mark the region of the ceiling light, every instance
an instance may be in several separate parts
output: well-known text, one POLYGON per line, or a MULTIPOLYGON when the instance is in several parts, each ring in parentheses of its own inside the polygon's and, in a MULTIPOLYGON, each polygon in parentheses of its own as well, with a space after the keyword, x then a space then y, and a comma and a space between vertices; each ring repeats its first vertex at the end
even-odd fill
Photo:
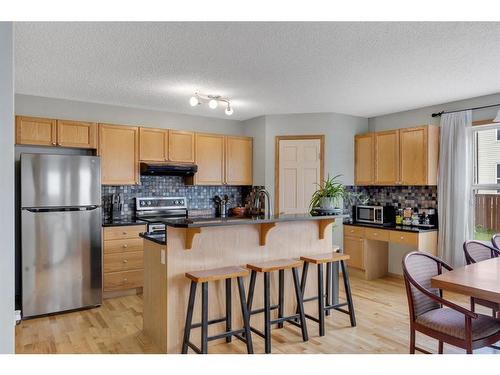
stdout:
POLYGON ((199 105, 200 104, 199 100, 197 96, 192 96, 189 101, 190 105, 194 107, 195 106, 199 105))
POLYGON ((190 106, 195 106, 208 103, 209 109, 216 109, 221 103, 225 108, 225 115, 231 116, 234 112, 233 108, 229 99, 225 97, 218 95, 211 95, 203 94, 196 91, 193 96, 189 100, 190 106))
POLYGON ((218 106, 218 101, 215 99, 211 99, 208 103, 209 107, 212 109, 216 109, 218 106))
POLYGON ((494 120, 492 121, 495 122, 500 122, 500 109, 497 113, 497 114, 494 120))

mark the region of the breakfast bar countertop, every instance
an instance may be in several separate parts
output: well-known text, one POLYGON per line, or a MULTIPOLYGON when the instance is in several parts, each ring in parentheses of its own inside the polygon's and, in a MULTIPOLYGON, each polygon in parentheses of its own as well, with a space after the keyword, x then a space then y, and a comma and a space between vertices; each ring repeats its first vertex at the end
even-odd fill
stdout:
POLYGON ((332 220, 346 217, 347 215, 340 214, 336 215, 327 215, 323 216, 307 214, 280 214, 269 217, 265 216, 243 217, 204 217, 188 218, 170 219, 166 218, 158 220, 168 226, 178 228, 195 228, 219 226, 244 225, 271 223, 281 222, 304 221, 332 220))

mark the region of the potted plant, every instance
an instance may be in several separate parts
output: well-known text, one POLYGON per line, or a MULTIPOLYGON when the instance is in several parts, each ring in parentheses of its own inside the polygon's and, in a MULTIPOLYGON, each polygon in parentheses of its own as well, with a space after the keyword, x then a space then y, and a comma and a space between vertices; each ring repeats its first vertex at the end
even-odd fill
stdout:
POLYGON ((344 185, 336 180, 342 175, 337 175, 333 177, 328 176, 327 179, 322 182, 322 184, 317 184, 318 188, 313 194, 310 204, 310 210, 319 209, 326 211, 338 211, 342 212, 342 210, 339 206, 341 200, 346 194, 346 189, 344 185))

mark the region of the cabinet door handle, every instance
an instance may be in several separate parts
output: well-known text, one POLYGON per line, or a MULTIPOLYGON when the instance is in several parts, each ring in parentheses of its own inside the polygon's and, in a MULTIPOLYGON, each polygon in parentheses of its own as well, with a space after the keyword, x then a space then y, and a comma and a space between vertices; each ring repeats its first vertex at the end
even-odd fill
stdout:
POLYGON ((123 231, 125 232, 122 232, 123 235, 127 235, 127 232, 123 231))
POLYGON ((123 263, 127 264, 125 263, 128 263, 128 261, 129 260, 125 259, 124 258, 123 263))
POLYGON ((128 248, 128 244, 124 244, 122 247, 124 248, 128 248))
POLYGON ((402 236, 400 236, 400 239, 403 240, 405 238, 402 236))
POLYGON ((354 233, 354 230, 352 229, 351 228, 350 233, 354 233))
POLYGON ((123 281, 126 282, 129 280, 126 278, 124 278, 123 281))
POLYGON ((52 142, 52 145, 56 145, 56 142, 52 142))

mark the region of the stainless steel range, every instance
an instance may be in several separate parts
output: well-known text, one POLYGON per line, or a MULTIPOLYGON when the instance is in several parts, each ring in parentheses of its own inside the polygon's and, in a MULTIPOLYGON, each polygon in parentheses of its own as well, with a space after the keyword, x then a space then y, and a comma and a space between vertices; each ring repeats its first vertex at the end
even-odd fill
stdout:
POLYGON ((141 220, 147 222, 147 230, 149 233, 160 232, 165 232, 165 224, 161 223, 161 219, 168 218, 184 218, 188 216, 187 203, 187 199, 184 197, 148 197, 146 198, 136 198, 136 217, 141 220))

